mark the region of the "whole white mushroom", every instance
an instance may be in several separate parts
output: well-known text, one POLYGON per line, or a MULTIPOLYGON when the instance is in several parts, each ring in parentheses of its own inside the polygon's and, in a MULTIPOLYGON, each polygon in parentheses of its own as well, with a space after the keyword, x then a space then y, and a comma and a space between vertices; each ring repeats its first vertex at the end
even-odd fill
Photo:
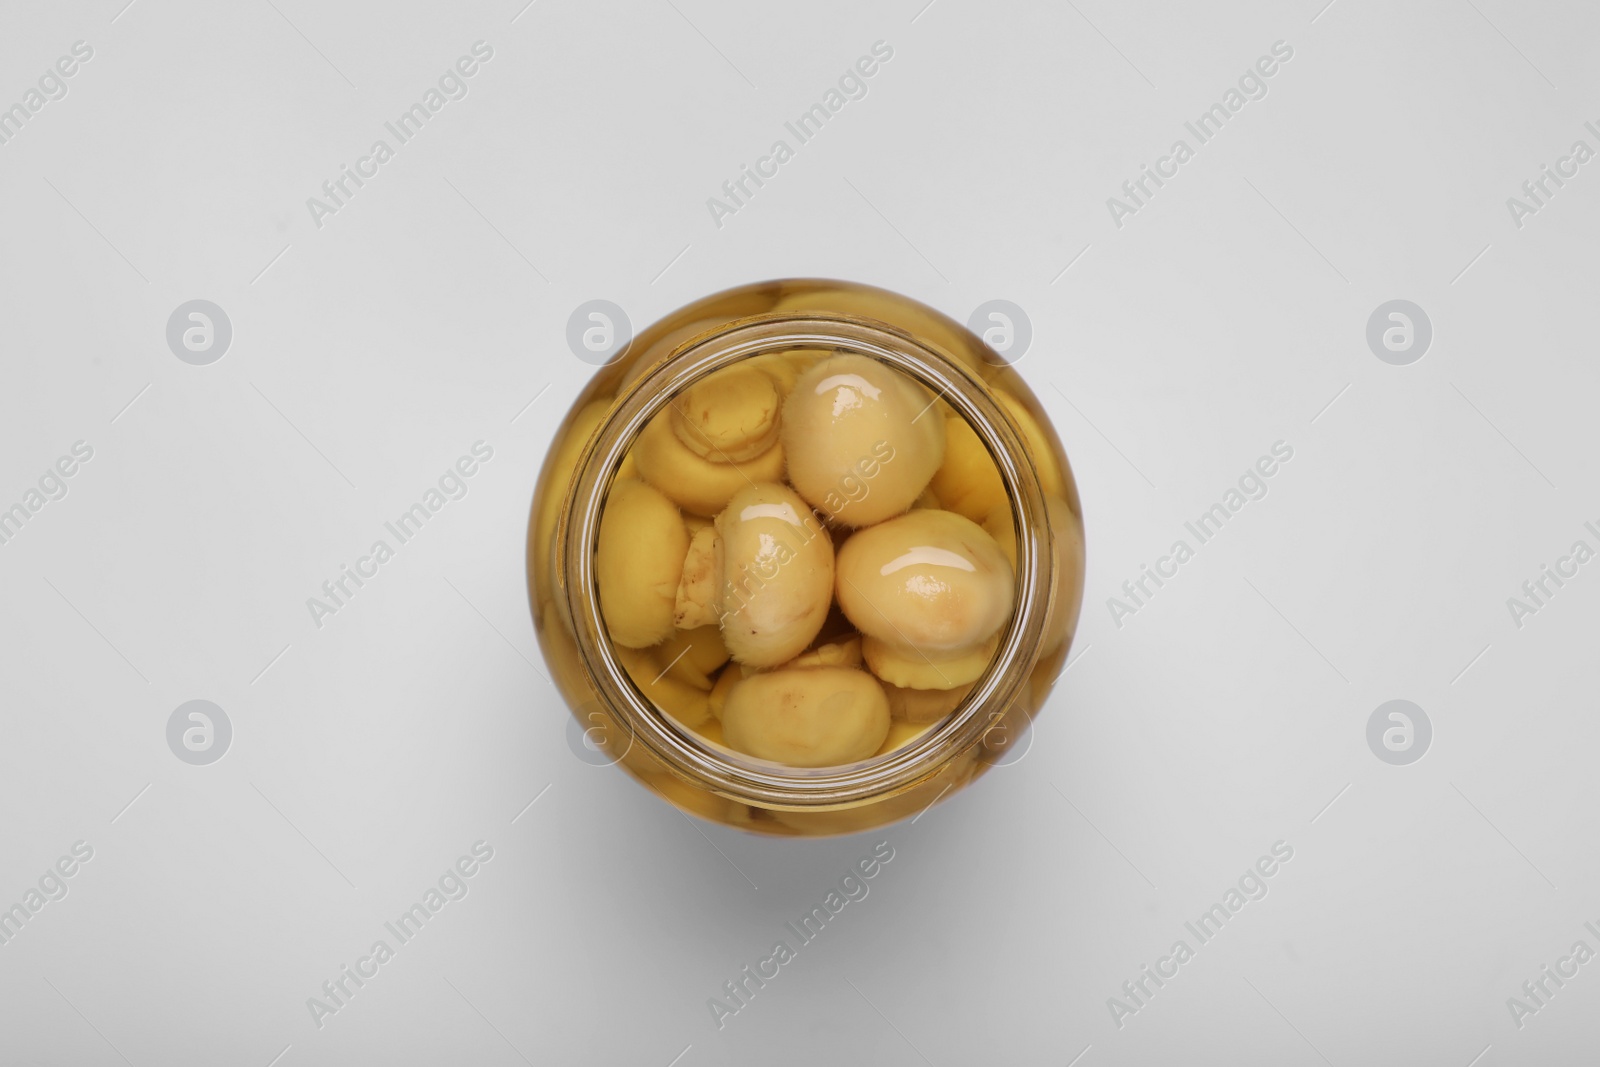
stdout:
POLYGON ((731 748, 749 755, 797 767, 822 767, 854 762, 874 755, 890 731, 889 702, 879 682, 862 670, 839 667, 789 669, 760 673, 738 680, 727 693, 720 713, 724 740, 731 748))
POLYGON ((995 634, 1012 612, 1015 596, 1011 564, 989 533, 972 521, 946 510, 919 509, 852 534, 838 552, 836 585, 839 606, 847 618, 866 636, 888 644, 945 656, 977 646, 995 634))
POLYGON ((786 454, 789 481, 806 500, 832 521, 848 526, 866 526, 906 511, 924 490, 945 456, 945 422, 931 393, 899 371, 865 356, 845 353, 823 360, 799 377, 784 404, 780 437, 786 454))
POLYGON ((715 527, 721 546, 722 584, 720 602, 723 639, 734 660, 750 667, 770 667, 785 663, 804 651, 821 629, 829 610, 833 589, 834 557, 831 539, 803 500, 782 483, 752 485, 736 493, 716 519, 715 527))

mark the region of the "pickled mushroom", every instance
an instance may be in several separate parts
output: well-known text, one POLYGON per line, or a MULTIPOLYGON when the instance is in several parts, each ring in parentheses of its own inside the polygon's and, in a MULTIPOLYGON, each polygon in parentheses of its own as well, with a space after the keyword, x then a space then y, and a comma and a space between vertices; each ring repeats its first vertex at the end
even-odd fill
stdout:
POLYGON ((783 445, 779 442, 750 460, 738 462, 718 462, 697 454, 686 446, 674 431, 672 421, 674 413, 668 410, 659 413, 642 430, 631 453, 641 477, 687 511, 706 517, 715 516, 738 491, 753 484, 781 480, 784 469, 783 445))
POLYGON ((834 559, 832 542, 803 500, 783 484, 770 483, 748 487, 735 495, 717 518, 715 527, 722 546, 722 636, 735 661, 753 667, 777 666, 800 654, 818 634, 827 616, 832 598, 834 559))
POLYGON ((838 355, 818 363, 798 379, 783 408, 781 439, 787 455, 789 482, 802 497, 833 521, 850 526, 866 526, 905 512, 926 488, 944 458, 945 422, 933 408, 935 397, 912 379, 873 359, 858 355, 838 355))
POLYGON ((930 653, 967 650, 991 637, 1012 612, 1015 594, 1011 566, 993 538, 974 522, 946 510, 917 510, 853 534, 838 553, 836 583, 839 607, 865 636, 930 653))
POLYGON ((644 482, 625 480, 614 482, 599 527, 595 563, 599 599, 607 630, 614 642, 627 648, 646 648, 667 638, 673 631, 674 603, 690 538, 676 506, 662 494, 644 482))
POLYGON ((752 367, 737 365, 716 372, 687 388, 670 406, 672 428, 679 441, 691 451, 704 459, 726 464, 751 460, 770 449, 778 439, 781 398, 778 385, 771 376, 752 367))
POLYGON ((728 691, 721 713, 724 742, 731 748, 755 757, 798 767, 824 767, 864 760, 878 751, 889 731, 891 721, 887 698, 876 680, 865 672, 851 668, 821 667, 764 672, 741 680, 728 691))

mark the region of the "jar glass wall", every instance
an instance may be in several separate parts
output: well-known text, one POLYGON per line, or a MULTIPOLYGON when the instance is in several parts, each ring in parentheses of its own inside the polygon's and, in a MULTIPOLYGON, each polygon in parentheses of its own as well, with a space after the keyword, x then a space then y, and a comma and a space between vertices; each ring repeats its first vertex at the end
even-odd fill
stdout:
POLYGON ((528 573, 536 629, 555 684, 594 748, 686 812, 754 831, 795 836, 855 832, 917 814, 1009 755, 1064 665, 1079 613, 1084 573, 1081 509, 1068 462, 1044 412, 1017 372, 961 325, 906 297, 850 283, 805 280, 768 283, 727 291, 678 310, 640 334, 618 360, 600 369, 557 430, 536 488, 529 528, 528 573), (774 514, 799 516, 792 554, 780 550, 770 572, 732 574, 742 545, 771 547, 774 514), (962 610, 895 614, 879 574, 929 587, 962 610), (883 416, 892 429, 853 440, 845 405, 891 406, 897 396, 901 407, 883 416), (834 691, 821 711, 805 709, 805 687, 825 677, 834 691), (958 565, 937 582, 915 573, 931 553, 958 565), (952 546, 895 555, 895 537, 915 528, 914 540, 952 546), (749 596, 769 606, 782 588, 783 612, 744 612, 749 596), (773 727, 777 706, 799 713, 773 727), (828 723, 819 741, 811 715, 828 723), (870 689, 855 703, 842 690, 870 689))

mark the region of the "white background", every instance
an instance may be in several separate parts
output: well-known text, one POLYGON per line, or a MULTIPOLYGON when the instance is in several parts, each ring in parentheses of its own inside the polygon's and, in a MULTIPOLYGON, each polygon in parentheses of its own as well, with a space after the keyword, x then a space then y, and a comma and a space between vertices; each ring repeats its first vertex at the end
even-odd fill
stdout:
POLYGON ((95 854, 0 952, 0 1061, 9 1064, 1003 1064, 1566 1064, 1596 1049, 1600 962, 1591 962, 1519 1030, 1505 1002, 1600 922, 1594 642, 1600 563, 1587 566, 1519 629, 1505 603, 1599 519, 1593 316, 1600 163, 1587 166, 1518 229, 1505 202, 1600 119, 1594 9, 1575 2, 979 4, 967 0, 759 5, 683 0, 346 4, 97 0, 77 5, 6 4, 0 26, 0 106, 16 101, 79 39, 95 54, 0 152, 0 506, 11 506, 79 439, 95 454, 0 552, 0 907, 16 902, 79 839, 95 854), (530 626, 522 552, 532 484, 555 423, 593 370, 566 351, 565 320, 583 300, 614 299, 639 326, 726 285, 794 275, 843 277, 897 289, 961 319, 991 297, 1025 307, 1035 336, 1021 364, 1073 457, 1088 523, 1089 575, 1079 642, 1025 757, 911 823, 853 839, 774 841, 688 820, 625 777, 575 759, 530 626), (706 1002, 882 840, 896 856, 829 928, 719 1031, 706 1002), (479 439, 495 453, 455 500, 320 629, 307 601, 479 439), (1279 839, 1295 850, 1269 887, 1119 1029, 1106 1004, 1279 839), (495 850, 469 886, 319 1029, 306 1003, 479 839, 495 850), (1115 626, 1107 602, 1279 439, 1294 459, 1136 615, 1115 626), (719 229, 705 203, 881 39, 895 54, 826 128, 719 229), (1294 57, 1138 214, 1114 226, 1105 203, 1281 39, 1294 57), (305 204, 480 39, 494 58, 319 229, 305 204), (1367 316, 1395 297, 1425 308, 1435 339, 1419 363, 1391 367, 1367 349, 1367 316), (1390 767, 1366 746, 1368 715, 1395 697, 1425 708, 1435 737, 1420 763, 1390 767), (226 309, 235 337, 220 362, 192 367, 166 347, 167 316, 196 297, 226 309), (166 746, 167 717, 196 697, 224 707, 235 735, 219 763, 190 767, 166 746))

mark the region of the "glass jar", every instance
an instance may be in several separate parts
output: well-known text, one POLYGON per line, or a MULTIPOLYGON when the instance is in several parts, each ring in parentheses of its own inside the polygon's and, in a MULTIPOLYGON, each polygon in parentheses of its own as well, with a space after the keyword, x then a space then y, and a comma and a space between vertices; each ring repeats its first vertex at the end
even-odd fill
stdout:
POLYGON ((788 279, 729 290, 687 305, 643 331, 619 357, 598 371, 555 433, 535 490, 528 539, 528 575, 536 630, 555 684, 573 712, 591 762, 617 763, 678 808, 696 816, 753 831, 781 835, 822 835, 863 831, 917 814, 1010 756, 1064 666, 1081 605, 1084 560, 1081 507, 1067 458, 1040 404, 1015 370, 963 326, 916 301, 879 289, 845 282, 788 279), (608 639, 596 592, 595 551, 600 518, 612 483, 644 426, 691 383, 740 361, 795 348, 861 354, 908 375, 969 424, 1001 475, 1014 540, 1015 609, 998 634, 998 652, 953 712, 892 750, 848 765, 810 768, 782 766, 742 755, 688 730, 643 694, 608 639))

